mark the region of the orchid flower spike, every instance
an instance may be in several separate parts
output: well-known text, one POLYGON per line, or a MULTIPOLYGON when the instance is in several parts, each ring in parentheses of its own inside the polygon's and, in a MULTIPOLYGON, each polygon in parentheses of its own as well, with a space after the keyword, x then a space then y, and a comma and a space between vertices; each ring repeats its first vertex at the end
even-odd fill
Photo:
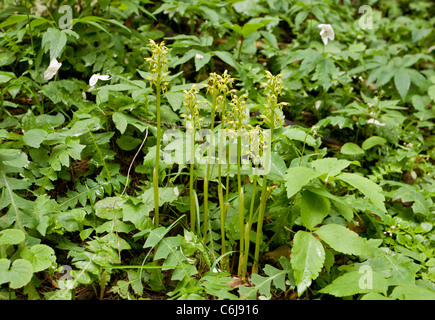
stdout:
POLYGON ((333 40, 334 40, 334 35, 335 37, 334 31, 331 25, 329 24, 319 24, 318 27, 322 29, 320 33, 321 38, 324 43, 324 45, 327 45, 328 41, 328 39, 333 40))
POLYGON ((99 80, 107 81, 110 80, 110 76, 108 75, 93 74, 90 79, 89 81, 89 85, 92 87, 95 86, 95 85, 98 81, 99 80))
POLYGON ((62 63, 59 63, 56 58, 53 58, 50 63, 50 64, 44 73, 44 80, 48 81, 49 80, 56 74, 60 67, 61 67, 62 63))

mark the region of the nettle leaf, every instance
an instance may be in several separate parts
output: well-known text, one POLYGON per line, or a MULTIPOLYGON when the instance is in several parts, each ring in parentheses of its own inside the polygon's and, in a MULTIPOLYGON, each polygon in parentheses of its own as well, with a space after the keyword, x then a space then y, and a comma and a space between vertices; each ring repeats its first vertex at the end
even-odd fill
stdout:
POLYGON ((384 204, 385 198, 382 192, 382 188, 378 185, 372 181, 364 177, 351 173, 342 173, 336 177, 346 182, 356 188, 369 198, 374 205, 380 210, 384 213, 388 212, 387 211, 384 204))
POLYGON ((336 296, 337 297, 342 297, 349 296, 357 294, 370 293, 370 292, 377 293, 381 293, 386 294, 388 287, 388 282, 383 276, 378 273, 368 270, 368 274, 363 270, 365 272, 361 272, 355 271, 346 273, 341 276, 337 278, 330 284, 319 291, 320 293, 324 293, 336 296))
POLYGON ((11 267, 9 259, 0 259, 0 285, 6 283, 10 283, 10 289, 17 289, 22 287, 29 283, 33 275, 33 269, 32 264, 28 261, 24 259, 18 259, 13 262, 11 267))
POLYGON ((325 252, 321 242, 308 232, 299 230, 294 237, 294 244, 292 249, 291 264, 294 271, 294 276, 297 287, 297 291, 299 296, 311 285, 312 280, 317 278, 323 266, 325 259, 325 252))
POLYGON ((358 255, 364 255, 366 256, 371 254, 370 249, 364 240, 356 233, 352 231, 341 225, 335 224, 328 224, 322 226, 314 232, 332 248, 337 251, 347 254, 358 255))
POLYGON ((303 225, 307 228, 311 230, 317 225, 321 223, 328 214, 330 209, 330 201, 326 198, 322 196, 312 192, 308 190, 304 190, 301 194, 302 196, 300 208, 301 212, 301 220, 303 225))

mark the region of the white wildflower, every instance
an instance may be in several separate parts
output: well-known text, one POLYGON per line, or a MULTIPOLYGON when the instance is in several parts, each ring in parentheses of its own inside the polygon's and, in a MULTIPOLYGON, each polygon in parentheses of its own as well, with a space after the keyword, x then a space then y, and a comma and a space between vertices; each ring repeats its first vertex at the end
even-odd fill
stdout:
POLYGON ((195 57, 197 58, 195 59, 201 59, 199 60, 203 59, 203 55, 202 55, 198 53, 197 53, 195 57))
POLYGON ((92 87, 95 86, 95 85, 98 81, 99 80, 107 81, 110 80, 110 76, 106 75, 95 74, 93 75, 92 75, 89 81, 89 85, 92 87))
POLYGON ((328 42, 328 39, 333 40, 335 36, 334 31, 331 25, 329 24, 319 24, 318 27, 322 29, 320 33, 321 38, 322 36, 322 41, 323 41, 326 46, 328 42))
POLYGON ((383 126, 387 125, 385 123, 381 123, 377 120, 373 118, 370 119, 366 121, 368 122, 366 123, 370 124, 374 124, 378 126, 383 126))
POLYGON ((49 80, 56 74, 60 67, 61 67, 62 63, 59 63, 56 58, 53 58, 50 63, 50 64, 44 73, 44 80, 48 81, 49 80))
POLYGON ((315 106, 316 110, 319 110, 320 107, 322 102, 323 101, 319 100, 315 102, 315 106))

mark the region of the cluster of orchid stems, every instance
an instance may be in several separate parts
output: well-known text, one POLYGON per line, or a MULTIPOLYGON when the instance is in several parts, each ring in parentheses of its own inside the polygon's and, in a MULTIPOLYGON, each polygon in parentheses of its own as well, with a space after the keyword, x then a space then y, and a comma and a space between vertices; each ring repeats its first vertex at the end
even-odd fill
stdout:
MULTIPOLYGON (((209 209, 209 187, 211 175, 212 155, 218 145, 218 162, 217 185, 219 202, 221 237, 221 252, 220 263, 221 269, 229 271, 229 259, 230 249, 226 242, 225 225, 227 218, 227 210, 232 206, 229 202, 230 174, 235 174, 237 178, 238 225, 240 233, 239 243, 238 276, 244 280, 247 272, 250 241, 250 232, 253 223, 257 220, 256 243, 252 273, 258 273, 258 264, 266 202, 273 189, 267 185, 267 177, 263 173, 261 187, 260 206, 255 209, 255 199, 259 168, 263 162, 270 162, 270 152, 266 152, 266 148, 272 148, 273 129, 281 124, 282 107, 285 103, 279 103, 277 98, 281 95, 282 85, 281 75, 274 76, 270 72, 266 72, 266 82, 262 84, 266 101, 264 106, 266 111, 261 116, 263 123, 269 130, 265 132, 260 126, 253 127, 250 122, 247 94, 239 94, 237 89, 233 89, 234 80, 226 71, 221 75, 212 72, 205 87, 209 100, 202 101, 199 97, 200 90, 194 84, 190 90, 184 90, 183 101, 186 113, 182 115, 186 122, 186 152, 189 166, 190 228, 192 232, 201 233, 205 245, 208 241, 210 207, 209 209), (204 118, 200 117, 201 105, 210 110, 211 119, 209 140, 203 192, 203 210, 202 231, 200 227, 198 195, 195 189, 195 138, 203 126, 204 118), (245 178, 242 174, 242 163, 250 162, 254 167, 252 178, 252 194, 249 209, 245 210, 245 178), (227 153, 227 147, 236 149, 237 158, 235 162, 230 162, 231 152, 227 153), (230 163, 236 163, 236 172, 230 170, 230 163), (220 118, 220 124, 215 128, 216 118, 220 118), (216 145, 215 129, 219 129, 216 145), (267 154, 266 161, 259 156, 267 154), (226 136, 230 137, 227 146, 226 136), (222 180, 225 175, 226 186, 222 180), (250 211, 247 217, 245 211, 250 211), (224 129, 225 134, 221 134, 224 129)), ((151 40, 152 57, 147 59, 153 74, 148 77, 155 89, 157 112, 157 134, 156 163, 153 173, 153 179, 155 210, 155 225, 159 223, 158 212, 159 208, 158 197, 158 176, 159 154, 161 134, 160 121, 160 106, 161 96, 165 91, 168 84, 166 80, 167 72, 166 48, 162 42, 159 46, 151 40)))

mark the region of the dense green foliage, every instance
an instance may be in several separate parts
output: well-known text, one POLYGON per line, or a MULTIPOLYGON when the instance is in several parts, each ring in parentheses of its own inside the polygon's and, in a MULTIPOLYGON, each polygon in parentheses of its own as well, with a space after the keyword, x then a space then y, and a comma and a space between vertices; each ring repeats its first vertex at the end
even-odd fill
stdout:
MULTIPOLYGON (((0 299, 284 299, 435 299, 435 161, 434 110, 435 92, 435 5, 432 0, 370 1, 363 1, 277 0, 206 1, 192 0, 4 1, 0 12, 0 299), (247 143, 242 136, 214 146, 235 146, 237 161, 233 164, 204 164, 197 161, 208 151, 199 134, 206 128, 219 140, 218 130, 262 130, 259 152, 270 151, 270 173, 255 176, 240 157, 247 143), (335 36, 322 40, 320 24, 331 24, 335 36), (167 140, 167 132, 179 131, 184 140, 167 140), (172 150, 186 153, 175 153, 176 160, 165 161, 172 150)), ((249 153, 247 164, 257 165, 258 153, 249 153)))

